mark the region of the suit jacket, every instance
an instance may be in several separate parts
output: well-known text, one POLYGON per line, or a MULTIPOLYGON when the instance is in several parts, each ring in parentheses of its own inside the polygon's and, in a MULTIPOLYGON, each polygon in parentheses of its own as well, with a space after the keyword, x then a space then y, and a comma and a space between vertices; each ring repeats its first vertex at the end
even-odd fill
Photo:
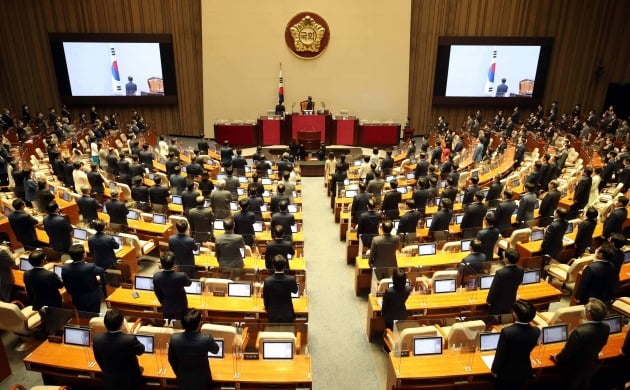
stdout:
POLYGON ((384 185, 384 180, 380 178, 376 179, 377 178, 374 179, 369 181, 366 188, 367 192, 372 194, 375 198, 377 203, 380 203, 382 199, 382 193, 384 185))
POLYGON ((585 219, 578 225, 576 237, 575 242, 576 247, 576 251, 575 256, 578 257, 582 255, 586 249, 591 246, 593 239, 593 234, 597 224, 596 220, 589 219, 585 219))
POLYGON ((441 209, 434 215, 433 219, 429 228, 429 232, 437 231, 441 231, 448 230, 452 217, 452 211, 445 209, 441 209))
POLYGON ((98 219, 98 210, 101 206, 96 199, 86 195, 84 195, 76 199, 80 214, 82 215, 84 222, 88 222, 93 221, 98 219))
POLYGON ((88 181, 91 187, 91 192, 100 194, 104 193, 104 180, 100 173, 98 172, 92 172, 92 171, 87 173, 87 175, 88 181))
POLYGON ((461 263, 465 265, 470 267, 475 273, 481 273, 484 268, 483 264, 486 260, 485 254, 481 252, 472 252, 463 259, 461 263))
MULTIPOLYGON (((280 254, 287 257, 287 253, 294 257, 295 251, 291 242, 283 239, 275 239, 267 243, 265 254, 265 264, 267 269, 273 269, 273 259, 275 256, 280 254)), ((287 269, 289 269, 289 262, 287 262, 287 269)))
POLYGON ((82 261, 78 261, 63 265, 62 270, 62 279, 67 291, 71 294, 73 303, 77 310, 89 312, 99 312, 100 303, 102 296, 102 288, 96 277, 100 276, 102 281, 104 277, 104 270, 94 264, 82 261))
POLYGON ((619 280, 619 276, 613 264, 608 261, 602 260, 596 260, 584 268, 581 279, 576 288, 575 293, 576 300, 582 304, 586 304, 591 297, 600 299, 604 302, 609 302, 613 297, 613 293, 617 287, 619 280))
POLYGON ((452 186, 449 186, 445 188, 442 193, 442 199, 447 198, 451 200, 454 204, 457 196, 457 190, 456 188, 452 186))
POLYGON ((413 233, 415 234, 419 219, 421 218, 421 213, 416 210, 410 210, 400 217, 399 225, 398 226, 397 233, 413 233))
POLYGON ((27 293, 32 302, 33 309, 38 310, 45 306, 60 308, 62 307, 62 300, 59 289, 63 287, 63 283, 59 277, 54 273, 41 267, 37 267, 24 272, 24 282, 27 293))
POLYGON ((373 238, 371 245, 369 259, 369 265, 376 268, 397 267, 396 253, 400 246, 400 236, 389 234, 382 234, 384 235, 379 235, 373 238))
POLYGON ((391 190, 386 192, 382 203, 381 208, 388 218, 392 220, 399 218, 399 204, 402 199, 402 194, 396 190, 391 190))
POLYGON ((627 217, 627 209, 622 207, 621 208, 617 208, 609 215, 604 224, 603 231, 603 236, 608 237, 613 233, 621 233, 623 224, 627 217))
POLYGON ((187 217, 190 225, 191 234, 196 241, 201 242, 210 240, 213 235, 213 226, 214 216, 211 209, 207 207, 195 207, 190 210, 187 217))
POLYGON ((169 243, 169 250, 173 252, 175 256, 175 264, 182 266, 187 266, 191 267, 194 266, 194 256, 193 252, 196 248, 196 245, 192 237, 189 236, 184 233, 178 233, 178 234, 170 236, 168 241, 169 243))
POLYGON ((37 192, 37 198, 38 206, 39 210, 45 212, 46 208, 50 202, 54 200, 55 196, 53 195, 49 189, 45 188, 38 191, 37 192))
POLYGON ((573 198, 574 202, 572 209, 576 210, 583 209, 586 205, 588 201, 590 194, 590 190, 592 182, 592 178, 589 176, 582 176, 579 180, 576 187, 573 198))
POLYGON ((466 189, 462 198, 462 204, 468 204, 473 202, 474 197, 475 193, 479 191, 479 187, 480 186, 472 184, 474 185, 471 185, 466 189))
POLYGON ((143 150, 139 152, 139 160, 144 164, 146 168, 152 169, 153 167, 153 160, 156 156, 151 152, 147 150, 143 150))
POLYGON ((253 245, 254 241, 254 237, 255 233, 253 225, 256 221, 256 217, 254 213, 247 211, 243 212, 241 209, 241 211, 235 212, 233 216, 234 222, 234 233, 242 235, 247 245, 253 245))
POLYGON ((50 240, 50 246, 58 252, 66 252, 69 250, 72 243, 72 238, 71 234, 73 230, 72 226, 65 217, 57 214, 50 214, 43 218, 43 222, 44 228, 50 240))
POLYGON ((116 256, 114 250, 119 248, 119 244, 115 241, 113 237, 98 231, 96 234, 89 237, 88 241, 89 251, 93 258, 96 265, 104 269, 114 268, 116 262, 116 256))
POLYGON ((555 219, 546 229, 544 234, 543 239, 541 246, 543 253, 555 258, 559 255, 562 250, 563 246, 562 241, 568 225, 567 221, 563 219, 555 219))
POLYGON ((599 366, 599 353, 607 342, 609 335, 609 327, 606 323, 598 322, 586 322, 575 328, 570 334, 562 350, 556 355, 555 360, 557 364, 564 373, 565 385, 569 388, 576 388, 580 385, 586 384, 588 388, 588 383, 599 366))
POLYGON ((465 207, 465 211, 462 219, 461 226, 462 233, 466 228, 481 228, 483 225, 483 221, 487 211, 486 205, 480 202, 474 202, 465 207))
POLYGON ((539 218, 544 218, 553 216, 556 209, 557 209, 558 205, 561 195, 560 191, 552 190, 545 195, 540 203, 539 212, 539 218))
POLYGON ((516 149, 515 152, 514 157, 514 161, 519 163, 522 162, 523 159, 525 154, 526 148, 524 144, 519 144, 516 149))
POLYGON ((527 193, 520 199, 518 207, 517 216, 517 221, 520 223, 526 222, 533 219, 536 201, 537 199, 535 193, 527 193))
POLYGON ((518 323, 502 328, 491 370, 498 377, 499 381, 506 381, 512 383, 522 383, 531 378, 533 373, 530 356, 531 352, 536 345, 540 334, 540 328, 528 324, 518 323))
POLYGON ((425 159, 421 159, 423 160, 418 161, 416 165, 415 173, 414 173, 416 178, 422 177, 426 177, 428 173, 429 162, 425 159))
POLYGON ((368 211, 368 202, 372 196, 369 192, 364 192, 356 195, 353 200, 351 208, 351 218, 355 223, 361 213, 368 211))
POLYGON ((517 206, 513 200, 509 199, 510 200, 505 200, 498 204, 495 211, 496 222, 496 226, 502 234, 510 230, 512 226, 512 221, 511 223, 513 213, 517 206))
POLYGON ((284 228, 284 233, 285 237, 292 237, 291 226, 295 225, 295 220, 294 215, 288 212, 279 212, 273 214, 271 220, 271 226, 272 230, 276 225, 282 225, 284 228))
POLYGON ((294 321, 295 317, 291 294, 298 292, 298 287, 294 277, 283 273, 275 273, 265 279, 262 292, 265 308, 268 314, 270 323, 290 323, 294 321))
POLYGON ((363 235, 361 234, 370 235, 378 235, 378 227, 381 220, 381 216, 376 211, 372 210, 361 213, 358 218, 357 235, 363 235))
POLYGON ((185 177, 180 175, 181 174, 171 174, 169 177, 170 187, 177 195, 181 195, 184 190, 186 187, 186 179, 185 177))
POLYGON ((396 289, 393 287, 389 287, 384 294, 381 307, 382 307, 382 314, 386 324, 391 323, 396 320, 401 321, 407 319, 406 301, 411 293, 411 289, 408 285, 401 289, 396 289))
POLYGON ((128 210, 125 203, 121 202, 116 199, 111 199, 105 203, 105 207, 108 214, 110 218, 110 223, 120 224, 126 226, 128 225, 127 218, 128 210))
POLYGON ((412 196, 415 204, 415 206, 423 215, 426 208, 427 201, 429 197, 429 194, 428 190, 424 189, 418 189, 413 192, 412 196))
POLYGON ((187 174, 189 178, 193 178, 196 176, 201 176, 204 170, 201 165, 195 162, 193 162, 185 166, 186 170, 186 174, 187 174))
POLYGON ((145 172, 143 167, 142 164, 133 162, 135 163, 130 163, 129 169, 129 173, 132 178, 138 176, 142 176, 145 172))
POLYGON ((93 341, 94 356, 99 366, 103 372, 105 388, 109 390, 132 390, 140 388, 142 384, 142 372, 138 362, 137 355, 141 355, 145 350, 143 344, 141 344, 133 334, 125 334, 119 331, 96 334, 93 341))
POLYGON ((506 265, 495 273, 486 301, 489 306, 489 314, 504 314, 512 312, 512 306, 515 302, 518 288, 522 281, 524 271, 522 267, 515 265, 506 265))
POLYGON ((149 188, 149 199, 152 204, 164 205, 168 205, 169 190, 165 187, 157 185, 155 185, 149 188))
POLYGON ((226 190, 215 190, 210 194, 210 198, 212 209, 217 219, 224 219, 230 216, 230 211, 231 193, 226 190))
POLYGON ((10 214, 8 218, 11 228, 15 234, 16 237, 21 243, 29 245, 35 245, 37 241, 37 235, 36 237, 35 227, 38 223, 37 219, 36 219, 27 212, 17 210, 10 214))
POLYGON ((288 195, 284 194, 277 194, 271 197, 270 202, 270 206, 269 208, 272 213, 279 212, 279 202, 282 200, 286 200, 288 203, 290 198, 288 195))
POLYGON ((212 378, 210 366, 207 354, 210 352, 215 353, 219 351, 219 346, 211 335, 195 332, 174 333, 170 340, 168 351, 168 360, 177 378, 178 390, 187 390, 208 389, 212 388, 212 378))
POLYGON ((184 190, 181 195, 182 197, 182 201, 183 211, 186 216, 191 208, 197 207, 196 198, 201 195, 201 193, 197 191, 193 190, 193 191, 184 190))
POLYGON ((439 163, 441 160, 442 152, 443 152, 441 147, 438 146, 432 151, 431 156, 430 162, 431 164, 435 164, 437 162, 439 163))
POLYGON ((153 276, 154 290, 155 294, 162 306, 162 311, 165 318, 172 318, 181 319, 188 306, 187 296, 184 287, 192 284, 191 280, 185 272, 177 272, 173 270, 157 271, 153 276))
POLYGON ((144 202, 148 203, 150 199, 149 198, 149 189, 147 186, 143 185, 138 185, 140 186, 132 186, 131 191, 131 196, 134 201, 139 202, 144 202))
POLYGON ((482 245, 482 251, 485 255, 488 262, 493 260, 494 247, 499 238, 499 230, 494 227, 488 227, 479 231, 476 238, 480 240, 482 245))
POLYGON ((227 232, 222 235, 220 235, 216 238, 215 247, 216 256, 220 267, 231 268, 242 268, 244 264, 243 261, 243 257, 240 252, 240 248, 244 248, 245 244, 242 236, 237 234, 227 232))

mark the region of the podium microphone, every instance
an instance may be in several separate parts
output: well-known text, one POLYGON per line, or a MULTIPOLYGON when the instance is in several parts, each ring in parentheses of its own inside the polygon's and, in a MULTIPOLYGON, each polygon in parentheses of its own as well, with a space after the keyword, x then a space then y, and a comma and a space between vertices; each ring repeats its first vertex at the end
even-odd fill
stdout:
POLYGON ((291 113, 294 114, 295 113, 294 108, 294 107, 296 103, 297 102, 293 102, 292 104, 292 108, 291 113))

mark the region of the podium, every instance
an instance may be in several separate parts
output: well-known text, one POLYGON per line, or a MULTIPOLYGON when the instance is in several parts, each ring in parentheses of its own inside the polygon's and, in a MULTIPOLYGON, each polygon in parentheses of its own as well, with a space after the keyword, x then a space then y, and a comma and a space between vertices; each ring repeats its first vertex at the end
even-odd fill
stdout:
POLYGON ((250 147, 258 145, 258 127, 256 124, 228 123, 217 123, 214 125, 215 139, 221 145, 226 139, 232 146, 239 147, 250 147))
POLYGON ((319 131, 320 135, 319 142, 324 142, 327 144, 331 144, 332 140, 332 118, 330 114, 303 115, 294 113, 286 116, 285 123, 285 135, 281 143, 288 144, 292 138, 298 139, 298 131, 319 131))
POLYGON ((336 130, 334 144, 339 145, 353 145, 357 144, 356 140, 357 136, 357 130, 358 120, 353 117, 347 117, 337 116, 334 121, 336 130))
POLYGON ((363 146, 391 146, 398 145, 401 126, 400 124, 365 124, 359 125, 359 144, 363 146))
POLYGON ((258 124, 261 131, 261 145, 265 146, 274 145, 278 145, 282 143, 282 129, 285 123, 283 119, 279 118, 270 118, 267 116, 261 116, 258 120, 258 124))

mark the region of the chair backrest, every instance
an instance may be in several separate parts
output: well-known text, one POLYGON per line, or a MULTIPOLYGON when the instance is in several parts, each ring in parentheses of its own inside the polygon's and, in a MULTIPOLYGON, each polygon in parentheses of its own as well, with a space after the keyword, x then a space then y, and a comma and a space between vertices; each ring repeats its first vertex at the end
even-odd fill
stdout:
POLYGON ((458 270, 438 270, 440 271, 435 271, 431 279, 433 283, 436 280, 453 279, 457 279, 458 274, 458 270))
POLYGON ((152 77, 147 79, 148 87, 149 85, 149 90, 151 93, 164 92, 164 86, 163 79, 155 77, 152 77))
POLYGON ((467 172, 462 172, 459 177, 459 179, 457 185, 459 187, 463 187, 466 183, 470 175, 470 173, 466 171, 467 172))
POLYGON ((412 245, 408 245, 402 248, 401 253, 410 256, 412 256, 417 254, 418 245, 416 244, 412 245))
POLYGON ((37 155, 40 159, 44 159, 44 157, 45 157, 43 152, 42 151, 38 146, 35 150, 35 151, 37 155))
POLYGON ((138 237, 135 235, 127 233, 118 233, 118 235, 126 241, 133 246, 136 251, 137 256, 140 257, 143 255, 142 250, 142 246, 138 237))
POLYGON ((237 333, 236 328, 232 326, 225 325, 209 324, 207 323, 202 325, 201 329, 201 333, 213 335, 211 336, 216 339, 218 338, 224 340, 223 347, 225 353, 232 353, 234 346, 242 343, 241 337, 237 333))
POLYGON ((555 311, 553 316, 550 321, 549 325, 552 325, 564 323, 568 324, 569 331, 573 330, 576 327, 580 324, 585 317, 584 309, 584 305, 578 305, 574 306, 562 307, 555 311))
POLYGON ((228 288, 228 284, 232 281, 228 279, 212 278, 206 278, 202 281, 204 282, 205 290, 209 292, 212 291, 222 291, 226 293, 227 293, 228 288))
POLYGON ((451 326, 447 337, 448 339, 448 349, 459 347, 466 348, 473 348, 477 345, 476 341, 479 333, 484 331, 486 326, 483 320, 476 320, 474 321, 469 321, 456 323, 451 326))
POLYGON ((439 331, 435 326, 432 325, 428 326, 424 326, 408 328, 404 329, 400 332, 397 340, 395 340, 395 351, 403 350, 410 351, 410 356, 412 355, 411 351, 413 348, 413 343, 414 337, 420 337, 439 336, 439 331))
POLYGON ((517 243, 525 243, 530 241, 531 233, 531 229, 529 228, 525 228, 521 229, 517 229, 513 231, 510 237, 510 247, 514 248, 517 243))
POLYGON ((296 349, 296 345, 297 339, 295 334, 291 332, 279 332, 267 331, 258 332, 256 343, 257 350, 262 353, 262 343, 267 340, 272 341, 282 340, 293 341, 293 353, 295 354, 296 349))
POLYGON ((170 223, 174 226, 175 226, 177 221, 183 221, 187 222, 187 220, 185 217, 178 215, 170 215, 168 218, 170 223))
POLYGON ((0 329, 18 334, 29 334, 30 332, 26 327, 25 317, 17 305, 12 303, 8 303, 0 301, 0 329))
POLYGON ((116 146, 121 150, 122 150, 124 146, 121 140, 120 139, 116 139, 115 142, 116 146))
POLYGON ((389 285, 389 283, 393 283, 393 282, 392 278, 384 278, 380 280, 378 284, 377 291, 379 293, 383 293, 388 289, 389 285))
POLYGON ((456 241, 452 242, 446 242, 442 248, 442 252, 445 253, 450 253, 459 252, 461 247, 461 241, 456 241))
POLYGON ((567 279, 564 283, 570 283, 576 281, 579 273, 588 265, 594 261, 595 257, 593 254, 588 256, 584 256, 580 258, 575 259, 567 271, 567 279))
POLYGON ((117 183, 118 188, 119 188, 123 191, 121 191, 123 199, 123 201, 130 201, 132 198, 131 191, 130 187, 126 184, 122 183, 117 183))

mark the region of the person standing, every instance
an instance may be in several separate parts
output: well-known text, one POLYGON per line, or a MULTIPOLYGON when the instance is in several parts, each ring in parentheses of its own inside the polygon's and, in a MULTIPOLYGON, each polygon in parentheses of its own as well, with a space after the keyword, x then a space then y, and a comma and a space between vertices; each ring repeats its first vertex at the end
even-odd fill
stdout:
POLYGON ((269 317, 269 322, 278 324, 293 323, 295 316, 291 294, 298 292, 298 286, 294 277, 285 274, 285 270, 287 263, 286 257, 280 255, 276 255, 273 260, 274 274, 265 279, 262 292, 265 308, 269 317))
POLYGON ((577 228, 577 233, 575 241, 575 245, 576 247, 574 257, 577 258, 581 257, 585 252, 592 244, 593 240, 593 234, 597 225, 598 212, 594 207, 589 207, 585 213, 585 219, 581 222, 579 224, 577 228))
POLYGON ((67 217, 58 214, 59 208, 58 204, 54 201, 49 203, 47 208, 48 214, 43 220, 44 229, 49 238, 50 246, 59 253, 64 253, 68 252, 72 243, 72 235, 73 229, 72 225, 68 222, 67 217))
POLYGON ((175 255, 169 251, 161 255, 160 262, 163 271, 158 271, 153 275, 154 291, 156 296, 162 307, 162 312, 165 319, 170 320, 181 320, 188 306, 187 296, 184 287, 189 286, 193 283, 186 273, 174 271, 175 261, 175 255))
POLYGON ((545 195, 540 203, 539 212, 539 218, 541 219, 546 218, 550 219, 553 215, 558 206, 561 195, 560 191, 557 190, 558 186, 558 182, 555 180, 553 180, 548 183, 548 191, 545 195))
POLYGON ((382 305, 382 315, 387 329, 393 330, 394 321, 401 321, 407 319, 407 315, 406 302, 411 292, 411 287, 407 285, 407 279, 405 271, 402 269, 396 269, 392 274, 393 286, 388 288, 383 295, 382 305))
POLYGON ((578 182, 573 195, 573 199, 574 203, 570 206, 571 211, 575 211, 579 210, 584 209, 587 204, 589 199, 592 181, 591 177, 593 170, 590 166, 583 169, 583 173, 578 182))
POLYGON ((35 228, 38 224, 38 220, 24 210, 25 204, 22 199, 18 198, 13 200, 12 205, 14 210, 8 217, 9 223, 18 241, 23 244, 26 250, 31 250, 41 246, 37 238, 35 228))
POLYGON ((546 226, 541 246, 541 249, 544 255, 548 255, 552 258, 557 259, 563 248, 563 239, 568 225, 567 216, 568 212, 563 206, 555 210, 555 218, 547 228, 546 226))
POLYGON ((607 244, 599 247, 595 254, 595 260, 583 269, 581 278, 575 289, 574 295, 576 300, 581 304, 586 304, 590 298, 595 298, 608 303, 613 297, 613 293, 616 289, 619 281, 619 276, 612 262, 614 255, 613 248, 607 244))
POLYGON ((241 249, 244 250, 245 244, 242 236, 238 234, 234 234, 234 220, 231 218, 227 218, 223 220, 224 230, 224 234, 217 236, 215 242, 215 254, 220 267, 227 268, 242 268, 244 264, 241 249))
POLYGON ((511 234, 512 230, 512 216, 514 212, 517 208, 517 206, 513 199, 513 194, 511 190, 505 189, 503 193, 502 201, 497 205, 495 212, 496 221, 496 225, 500 232, 503 237, 507 237, 511 234))
POLYGON ((527 222, 533 219, 536 202, 537 198, 535 192, 534 193, 536 187, 534 183, 529 183, 529 182, 524 185, 527 193, 520 199, 516 216, 517 222, 519 224, 519 228, 524 228, 528 226, 527 222))
POLYGON ((119 244, 115 241, 113 237, 104 233, 105 226, 105 222, 96 219, 92 224, 92 228, 97 232, 88 238, 88 245, 90 254, 91 254, 95 264, 105 270, 116 267, 116 257, 115 250, 119 248, 119 244))
POLYGON ((84 186, 81 189, 82 196, 76 198, 76 200, 83 222, 89 223, 98 219, 98 210, 103 208, 96 199, 90 196, 89 192, 90 190, 89 188, 84 186))
POLYGON ((104 279, 104 270, 94 264, 85 262, 85 252, 84 247, 80 244, 75 244, 68 250, 73 263, 63 265, 62 270, 62 279, 67 290, 72 297, 72 302, 77 310, 92 313, 99 313, 103 290, 101 284, 104 279))
POLYGON ((370 248, 370 253, 368 262, 370 267, 374 268, 377 276, 379 280, 392 274, 391 271, 385 268, 393 268, 397 267, 397 262, 396 255, 400 248, 400 237, 391 234, 393 227, 393 223, 389 220, 385 220, 381 225, 381 227, 383 234, 375 237, 372 240, 370 248))
POLYGON ((191 209, 188 214, 188 219, 190 226, 191 235, 196 242, 201 243, 209 241, 214 241, 213 229, 214 215, 212 211, 209 207, 205 207, 205 200, 203 196, 199 196, 195 199, 197 206, 191 209))
POLYGON ((188 227, 188 222, 185 220, 178 220, 175 224, 178 234, 170 236, 168 241, 169 249, 175 256, 175 262, 179 270, 184 271, 188 276, 193 277, 195 272, 195 266, 194 251, 196 250, 197 246, 192 237, 186 234, 188 227))
POLYGON ((27 293, 32 303, 33 310, 39 310, 45 306, 57 308, 62 308, 62 298, 59 291, 63 286, 63 282, 54 272, 47 270, 43 267, 45 258, 45 254, 42 250, 38 249, 29 254, 29 263, 34 267, 24 273, 24 282, 27 293))
POLYGON ((114 308, 107 311, 104 318, 104 322, 107 332, 94 335, 93 348, 95 359, 103 373, 105 388, 109 390, 135 390, 141 388, 143 384, 142 369, 139 365, 137 356, 142 355, 145 350, 144 345, 138 341, 135 335, 122 332, 122 328, 125 322, 123 315, 118 309, 114 308))
POLYGON ((110 194, 112 198, 105 203, 105 208, 110 218, 110 224, 116 224, 121 225, 123 230, 127 230, 126 229, 128 225, 127 216, 129 210, 124 202, 119 201, 119 194, 118 190, 112 190, 110 194))
POLYGON ((623 195, 618 197, 615 204, 615 208, 612 212, 607 218, 604 223, 603 231, 603 235, 606 239, 613 233, 622 233, 623 224, 627 218, 628 212, 626 208, 630 199, 623 195))
MULTIPOLYGON (((276 255, 281 255, 288 259, 289 259, 289 255, 294 257, 295 251, 293 247, 292 242, 284 239, 284 229, 282 225, 277 225, 272 229, 272 233, 274 240, 267 242, 264 256, 265 258, 265 265, 267 269, 273 269, 273 260, 276 255)), ((287 261, 286 269, 289 269, 289 262, 287 261)))
POLYGON ((494 213, 490 212, 485 215, 486 227, 477 233, 476 238, 480 241, 482 246, 482 250, 485 255, 486 260, 491 261, 494 259, 494 252, 495 246, 499 238, 499 230, 495 227, 496 221, 496 217, 494 213))
POLYGON ((126 96, 135 96, 137 92, 137 85, 133 82, 133 78, 132 76, 128 76, 128 81, 125 85, 126 92, 126 96))
POLYGON ((505 266, 496 272, 487 296, 486 301, 489 307, 489 314, 494 315, 509 313, 515 302, 518 288, 523 279, 524 271, 522 267, 516 265, 519 260, 519 252, 513 248, 508 248, 505 253, 505 266))
POLYGON ((182 319, 183 333, 176 333, 172 335, 168 348, 168 360, 176 376, 178 389, 182 390, 213 389, 212 376, 208 356, 208 352, 215 353, 219 352, 219 346, 210 334, 201 334, 199 331, 201 320, 201 312, 194 309, 189 309, 184 315, 182 319))

